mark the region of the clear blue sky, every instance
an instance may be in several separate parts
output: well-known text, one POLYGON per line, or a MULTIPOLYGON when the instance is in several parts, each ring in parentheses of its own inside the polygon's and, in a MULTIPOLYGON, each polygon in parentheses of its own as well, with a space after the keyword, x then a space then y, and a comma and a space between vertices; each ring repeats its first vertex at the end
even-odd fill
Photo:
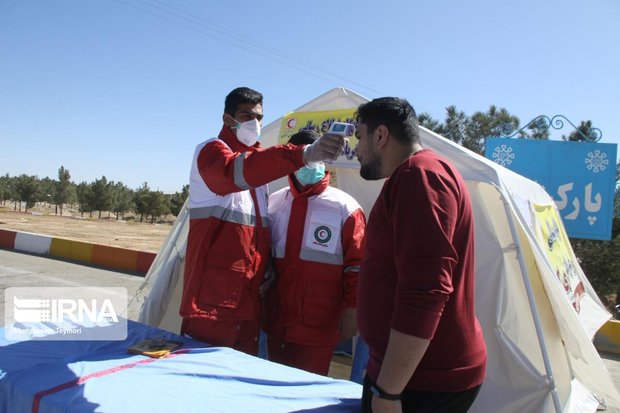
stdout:
MULTIPOLYGON (((495 104, 518 116, 523 124, 538 115, 564 115, 576 124, 588 119, 604 133, 601 142, 620 143, 620 0, 509 1, 493 0, 365 1, 339 0, 304 2, 272 1, 122 0, 0 0, 0 174, 24 174, 55 178, 61 164, 70 171, 73 182, 92 181, 103 176, 136 188, 146 181, 151 188, 169 192, 179 191, 187 181, 194 145, 219 132, 225 94, 242 84, 263 92, 266 124, 336 86, 348 87, 369 98, 389 95, 406 97, 419 112, 426 112, 443 121, 446 106, 453 105, 469 114, 495 104)), ((553 140, 573 131, 567 127, 551 136, 553 140)))

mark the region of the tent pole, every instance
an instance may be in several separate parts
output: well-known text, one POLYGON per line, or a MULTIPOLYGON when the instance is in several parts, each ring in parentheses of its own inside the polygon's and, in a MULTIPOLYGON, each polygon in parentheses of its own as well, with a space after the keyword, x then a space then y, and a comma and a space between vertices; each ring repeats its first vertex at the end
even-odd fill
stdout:
POLYGON ((543 359, 545 370, 547 375, 546 379, 549 385, 554 406, 556 413, 562 413, 562 408, 554 378, 548 352, 543 334, 536 304, 526 265, 517 242, 519 238, 515 228, 511 208, 502 193, 502 197, 512 237, 515 242, 515 249, 517 253, 517 257, 521 271, 522 277, 527 294, 529 304, 532 310, 532 316, 543 359))

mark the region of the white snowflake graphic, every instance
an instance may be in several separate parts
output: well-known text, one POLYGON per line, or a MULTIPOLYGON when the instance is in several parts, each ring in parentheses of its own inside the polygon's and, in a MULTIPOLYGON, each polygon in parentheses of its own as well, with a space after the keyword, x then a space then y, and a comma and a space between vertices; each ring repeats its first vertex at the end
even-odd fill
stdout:
POLYGON ((492 156, 493 160, 497 163, 503 166, 510 165, 515 157, 514 153, 512 148, 507 146, 506 144, 502 144, 494 149, 492 156))
POLYGON ((604 171, 609 163, 609 160, 605 158, 607 158, 607 154, 603 153, 599 150, 595 150, 595 151, 588 153, 587 157, 585 160, 586 167, 593 172, 596 173, 604 171))

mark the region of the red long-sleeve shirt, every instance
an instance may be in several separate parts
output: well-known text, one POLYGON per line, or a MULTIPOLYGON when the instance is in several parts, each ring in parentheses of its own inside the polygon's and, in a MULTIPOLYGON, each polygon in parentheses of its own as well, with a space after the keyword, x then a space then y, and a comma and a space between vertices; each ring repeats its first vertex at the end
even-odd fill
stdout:
POLYGON ((475 316, 474 299, 474 239, 473 216, 470 198, 462 177, 451 165, 428 149, 414 154, 398 167, 386 182, 372 210, 368 220, 365 258, 361 270, 358 288, 358 327, 370 350, 370 357, 367 371, 370 378, 376 380, 381 367, 391 329, 410 335, 430 340, 430 345, 405 389, 410 390, 454 392, 473 388, 483 382, 486 365, 486 349, 481 328, 475 316))

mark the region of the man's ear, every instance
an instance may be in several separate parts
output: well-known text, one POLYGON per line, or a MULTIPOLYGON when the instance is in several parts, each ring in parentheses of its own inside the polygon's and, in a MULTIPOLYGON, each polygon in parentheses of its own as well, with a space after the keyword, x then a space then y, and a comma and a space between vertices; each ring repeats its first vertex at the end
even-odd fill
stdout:
POLYGON ((385 147, 389 141, 389 132, 388 128, 384 125, 379 125, 375 131, 374 135, 375 135, 376 146, 381 149, 385 147))
POLYGON ((237 124, 237 122, 230 114, 226 113, 224 113, 222 117, 224 125, 227 126, 231 128, 235 128, 237 124))

